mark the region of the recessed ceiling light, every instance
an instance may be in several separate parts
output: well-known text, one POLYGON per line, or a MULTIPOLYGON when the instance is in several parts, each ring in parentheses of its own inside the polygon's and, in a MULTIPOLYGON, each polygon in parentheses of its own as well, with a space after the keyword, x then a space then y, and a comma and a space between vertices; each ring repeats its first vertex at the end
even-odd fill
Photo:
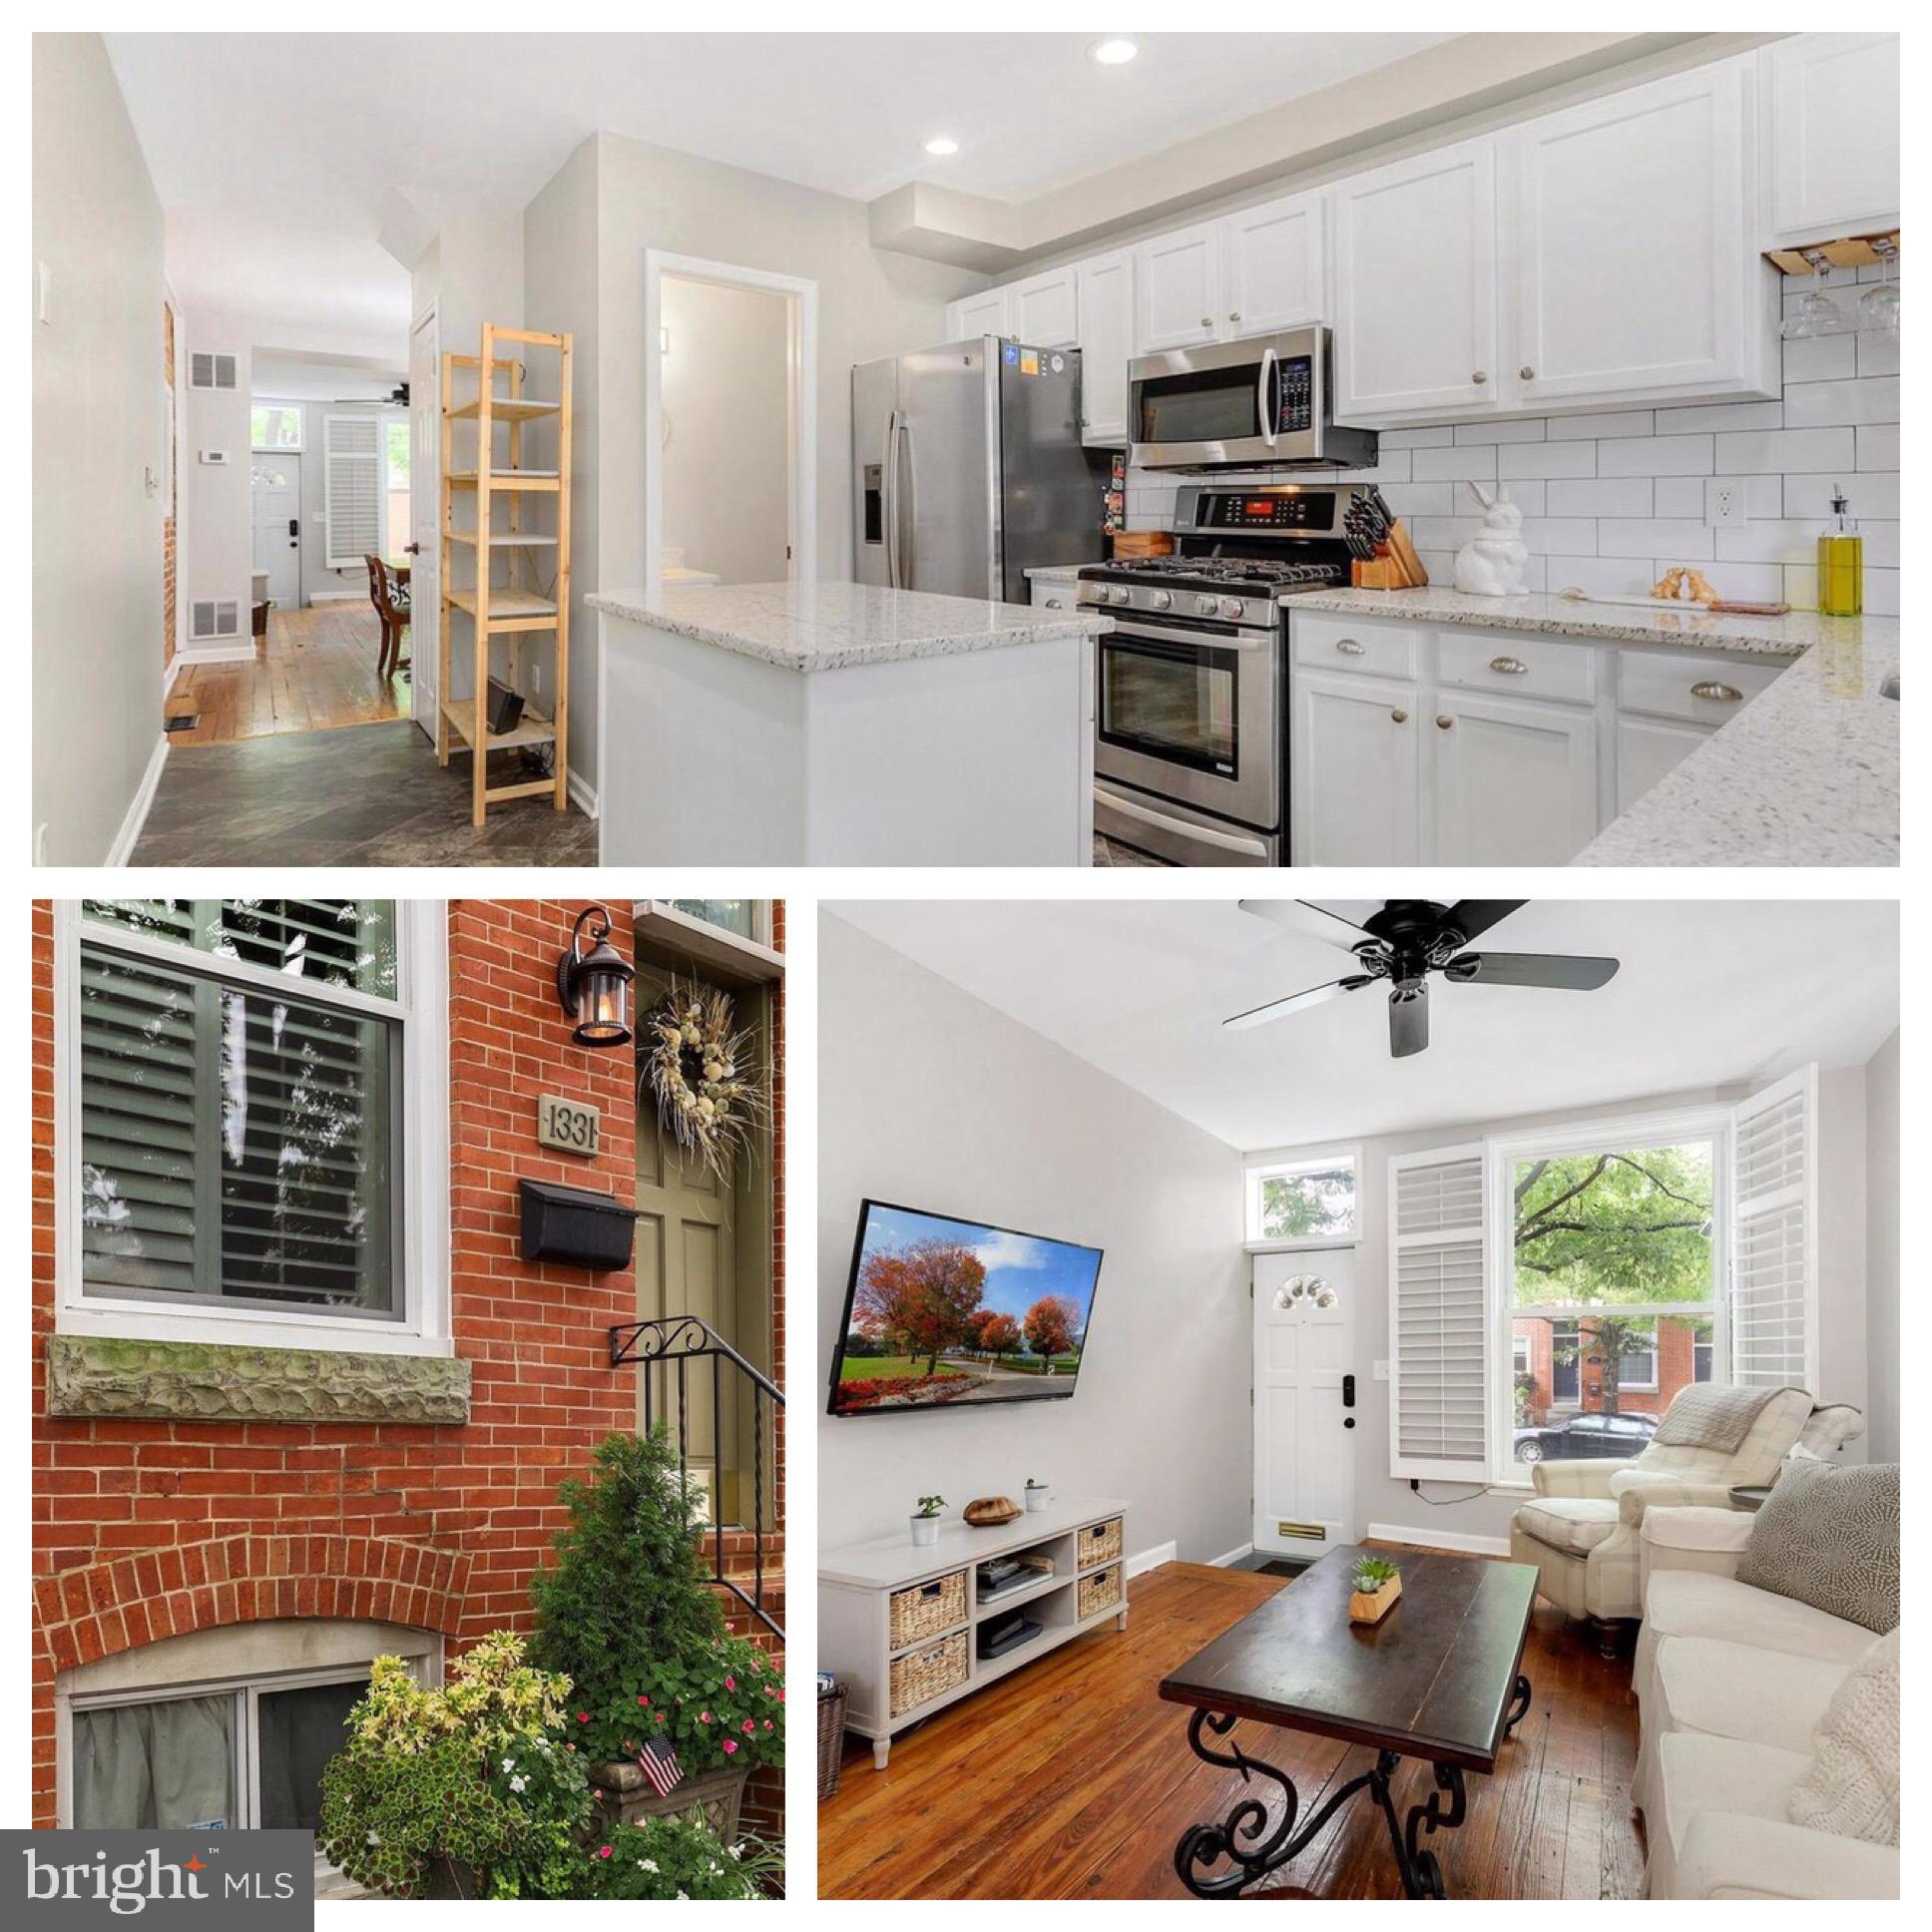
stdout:
POLYGON ((927 154, 940 157, 955 155, 960 147, 956 140, 945 137, 936 137, 926 141, 923 145, 927 154))
POLYGON ((1095 42, 1089 47, 1090 58, 1101 65, 1120 65, 1132 61, 1140 50, 1135 40, 1123 37, 1108 37, 1095 42))

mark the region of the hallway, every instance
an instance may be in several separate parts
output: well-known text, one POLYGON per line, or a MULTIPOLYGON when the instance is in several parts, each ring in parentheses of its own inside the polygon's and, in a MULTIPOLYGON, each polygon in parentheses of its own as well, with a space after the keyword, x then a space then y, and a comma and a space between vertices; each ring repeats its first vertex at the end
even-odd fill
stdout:
MULTIPOLYGON (((174 749, 268 735, 378 723, 410 716, 411 688, 407 670, 383 681, 375 673, 380 633, 377 617, 365 599, 289 610, 270 609, 266 641, 257 643, 253 662, 186 666, 165 698, 166 719, 200 716, 198 725, 170 733, 174 749)), ((412 646, 405 638, 405 662, 412 646)))

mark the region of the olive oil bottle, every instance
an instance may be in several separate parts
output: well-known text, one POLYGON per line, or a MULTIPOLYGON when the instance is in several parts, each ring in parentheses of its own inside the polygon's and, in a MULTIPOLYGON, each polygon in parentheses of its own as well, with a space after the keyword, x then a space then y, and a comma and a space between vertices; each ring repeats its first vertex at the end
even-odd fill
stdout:
POLYGON ((1857 534, 1856 522, 1848 516, 1848 502, 1839 486, 1831 502, 1835 517, 1835 529, 1819 537, 1817 545, 1818 607, 1822 614, 1841 616, 1862 615, 1863 564, 1861 536, 1857 534))

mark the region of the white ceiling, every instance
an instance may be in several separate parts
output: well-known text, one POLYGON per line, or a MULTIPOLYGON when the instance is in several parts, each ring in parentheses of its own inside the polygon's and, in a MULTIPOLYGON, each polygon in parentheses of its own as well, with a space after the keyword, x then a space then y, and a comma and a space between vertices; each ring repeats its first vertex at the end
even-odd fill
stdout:
POLYGON ((1347 956, 1226 902, 839 902, 826 908, 1236 1148, 1251 1150, 1494 1120, 1777 1076, 1812 1058, 1827 1066, 1862 1063, 1899 1023, 1899 932, 1894 902, 1533 901, 1483 937, 1493 951, 1610 953, 1623 961, 1619 975, 1595 994, 1431 983, 1432 1046, 1421 1056, 1395 1062, 1388 1055, 1385 995, 1372 988, 1246 1032, 1222 1031, 1225 1016, 1341 976, 1347 956))

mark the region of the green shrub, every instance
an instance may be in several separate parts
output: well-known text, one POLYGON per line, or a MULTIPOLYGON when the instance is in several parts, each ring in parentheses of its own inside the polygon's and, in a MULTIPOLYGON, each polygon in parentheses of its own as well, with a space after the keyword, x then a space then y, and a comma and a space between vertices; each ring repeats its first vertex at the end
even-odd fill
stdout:
POLYGON ((781 1876, 782 1860, 775 1851, 748 1836, 729 1848, 694 1814, 691 1818, 661 1817, 621 1826, 591 1849, 588 1860, 589 1881, 582 1896, 615 1900, 743 1900, 768 1896, 762 1880, 781 1876))

